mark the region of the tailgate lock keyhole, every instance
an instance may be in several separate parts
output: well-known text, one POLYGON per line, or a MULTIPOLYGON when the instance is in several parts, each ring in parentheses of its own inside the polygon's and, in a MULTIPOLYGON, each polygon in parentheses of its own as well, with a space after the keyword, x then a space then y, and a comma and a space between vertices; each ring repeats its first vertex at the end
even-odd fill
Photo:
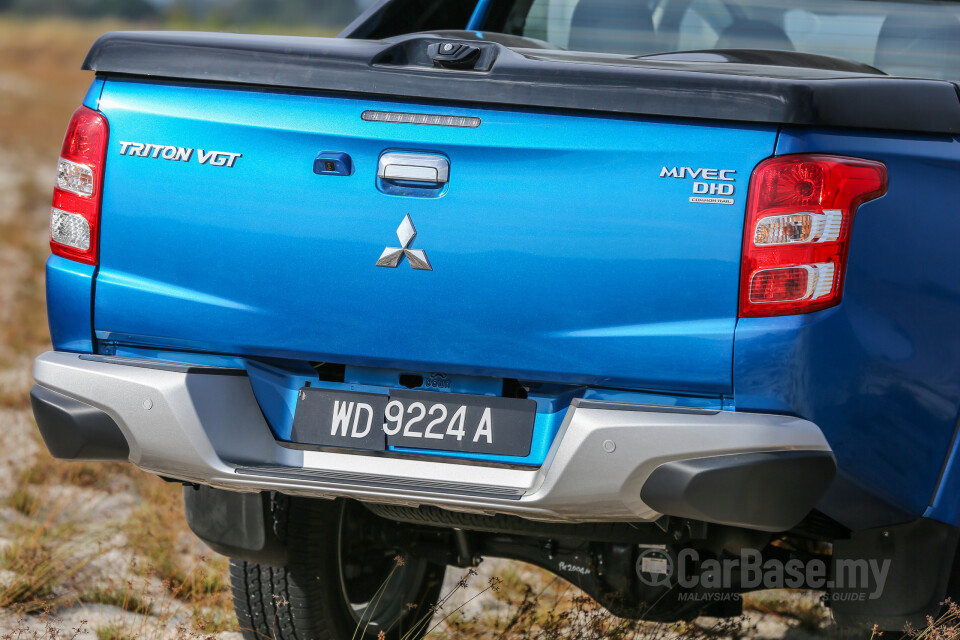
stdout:
POLYGON ((316 157, 313 164, 313 172, 319 175, 350 176, 353 172, 353 166, 352 159, 349 154, 343 152, 329 151, 321 151, 316 157))
POLYGON ((399 381, 400 385, 409 389, 417 388, 422 386, 424 380, 423 376, 414 374, 401 374, 399 377, 399 381))

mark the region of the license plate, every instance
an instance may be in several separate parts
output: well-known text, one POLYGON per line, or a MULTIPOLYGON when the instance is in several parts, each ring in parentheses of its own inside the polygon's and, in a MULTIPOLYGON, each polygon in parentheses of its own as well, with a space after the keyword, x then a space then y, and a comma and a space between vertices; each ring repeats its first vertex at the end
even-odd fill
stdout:
POLYGON ((537 404, 531 400, 443 393, 391 390, 390 395, 330 390, 306 387, 300 389, 291 438, 295 443, 374 450, 385 450, 388 446, 470 453, 479 453, 523 457, 529 455, 537 404))

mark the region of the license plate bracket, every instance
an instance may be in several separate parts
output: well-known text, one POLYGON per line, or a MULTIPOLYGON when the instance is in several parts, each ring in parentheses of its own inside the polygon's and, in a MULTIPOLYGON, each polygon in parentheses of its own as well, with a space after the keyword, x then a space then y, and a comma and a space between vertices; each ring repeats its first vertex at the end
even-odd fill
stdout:
POLYGON ((390 447, 433 450, 457 453, 524 457, 530 454, 537 405, 533 400, 487 396, 403 390, 391 390, 386 394, 333 390, 305 386, 299 392, 291 437, 291 441, 300 444, 383 451, 390 447))

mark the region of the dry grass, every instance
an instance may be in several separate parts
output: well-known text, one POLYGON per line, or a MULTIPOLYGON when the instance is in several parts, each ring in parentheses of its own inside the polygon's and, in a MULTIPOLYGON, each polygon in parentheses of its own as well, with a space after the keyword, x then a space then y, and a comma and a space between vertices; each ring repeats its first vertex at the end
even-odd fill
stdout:
POLYGON ((0 640, 73 640, 88 632, 87 620, 80 620, 76 626, 66 626, 62 620, 53 615, 48 611, 43 611, 38 617, 34 624, 29 624, 23 613, 19 614, 11 628, 0 636, 0 640))
MULTIPOLYGON (((209 634, 237 627, 231 608, 226 558, 218 556, 209 558, 200 554, 202 549, 189 532, 183 513, 180 486, 143 473, 128 464, 76 463, 57 461, 42 451, 18 475, 15 489, 8 498, 9 505, 31 522, 57 502, 52 492, 72 496, 71 487, 93 495, 127 492, 135 496, 136 505, 108 530, 97 526, 83 538, 87 543, 96 542, 100 554, 108 547, 121 547, 131 559, 125 568, 125 575, 96 576, 108 583, 94 585, 73 579, 85 565, 78 565, 72 570, 45 571, 57 567, 56 563, 37 561, 16 571, 40 584, 66 587, 67 595, 52 600, 52 589, 46 589, 35 598, 33 611, 42 606, 61 605, 67 600, 111 605, 127 611, 166 618, 186 607, 196 627, 209 634), (112 535, 122 534, 122 543, 110 543, 112 535), (161 589, 147 588, 149 578, 161 589)), ((66 523, 76 533, 77 521, 87 520, 96 503, 67 514, 66 523)), ((62 526, 43 530, 41 540, 52 542, 69 539, 62 526)), ((42 555, 43 545, 38 545, 35 555, 42 555)))
POLYGON ((784 590, 765 591, 749 594, 744 597, 744 610, 772 615, 789 620, 796 621, 798 627, 809 632, 815 632, 821 629, 830 619, 829 611, 815 595, 804 591, 784 590))
POLYGON ((100 33, 125 26, 112 22, 76 22, 50 19, 37 21, 6 18, 0 21, 0 89, 4 98, 0 101, 0 121, 11 125, 0 128, 0 148, 35 151, 55 159, 69 115, 78 107, 92 79, 91 73, 79 70, 86 51, 100 33))
POLYGON ((137 481, 141 504, 128 519, 125 527, 129 544, 143 560, 141 571, 155 576, 165 585, 173 596, 189 604, 198 627, 209 633, 235 628, 229 584, 227 559, 221 556, 196 555, 199 546, 189 531, 183 513, 180 485, 171 485, 158 479, 138 474, 137 481))
POLYGON ((918 630, 907 625, 902 632, 882 632, 875 626, 869 640, 896 640, 900 637, 904 640, 960 640, 960 606, 948 598, 945 602, 941 603, 944 611, 937 619, 928 615, 926 627, 918 630))
POLYGON ((116 622, 109 623, 97 626, 95 630, 96 635, 99 640, 136 640, 137 636, 132 634, 124 625, 116 622))
POLYGON ((153 603, 149 601, 144 589, 139 590, 133 589, 131 585, 124 584, 118 587, 96 589, 80 594, 79 601, 87 603, 94 603, 114 606, 129 612, 146 615, 152 615, 156 612, 153 603))
MULTIPOLYGON (((47 256, 46 236, 46 221, 40 212, 46 213, 46 205, 39 204, 49 198, 49 194, 41 195, 35 185, 31 188, 21 187, 18 191, 16 208, 5 216, 0 215, 0 243, 3 253, 0 257, 0 266, 6 266, 4 282, 0 294, 4 304, 0 312, 0 366, 7 367, 15 364, 48 344, 49 340, 46 319, 43 266, 47 256)), ((15 385, 1 385, 0 390, 0 407, 19 409, 27 407, 28 400, 15 385)), ((21 183, 29 179, 21 177, 21 183)))
POLYGON ((33 462, 18 473, 16 489, 6 498, 10 506, 19 516, 19 525, 10 532, 11 543, 0 555, 0 579, 9 579, 0 585, 0 609, 10 606, 27 613, 59 609, 81 603, 104 605, 140 615, 138 621, 120 620, 107 624, 145 639, 156 636, 154 627, 175 623, 200 633, 213 633, 237 628, 231 608, 226 558, 201 556, 202 549, 189 532, 183 517, 179 485, 169 484, 126 465, 71 464, 55 460, 40 451, 33 462), (112 496, 124 494, 133 496, 133 507, 125 510, 109 503, 112 496), (114 562, 98 566, 99 560, 113 552, 122 563, 114 562))
POLYGON ((38 455, 30 465, 23 468, 19 474, 18 485, 21 489, 32 485, 43 486, 58 485, 94 489, 104 489, 119 476, 131 476, 130 465, 118 463, 64 462, 45 455, 38 455))
POLYGON ((699 619, 689 623, 664 624, 622 619, 611 614, 571 584, 525 563, 495 563, 495 575, 484 575, 475 570, 468 570, 442 597, 436 608, 436 616, 423 622, 431 640, 479 639, 504 640, 662 640, 669 638, 707 640, 732 639, 747 636, 753 628, 745 617, 722 620, 699 619))
POLYGON ((11 499, 18 513, 23 516, 15 521, 11 529, 10 543, 0 553, 0 566, 5 571, 0 589, 0 608, 15 607, 22 612, 31 613, 49 609, 72 601, 72 595, 62 588, 77 576, 91 561, 93 550, 71 539, 71 522, 63 517, 68 507, 65 500, 47 496, 37 496, 28 489, 16 494, 24 497, 11 499))

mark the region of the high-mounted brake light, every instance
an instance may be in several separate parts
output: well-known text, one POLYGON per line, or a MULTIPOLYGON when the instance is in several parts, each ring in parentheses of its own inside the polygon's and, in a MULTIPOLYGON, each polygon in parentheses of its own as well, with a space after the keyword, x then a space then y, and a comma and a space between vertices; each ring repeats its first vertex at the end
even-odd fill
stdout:
POLYGON ((73 114, 62 146, 52 204, 50 226, 51 250, 56 255, 87 264, 97 264, 98 231, 105 157, 109 132, 108 124, 102 114, 82 106, 73 114))
POLYGON ((748 195, 741 273, 740 298, 740 317, 758 317, 806 313, 834 306, 841 300, 849 241, 854 215, 860 204, 881 196, 887 191, 887 175, 885 165, 877 161, 817 154, 799 154, 772 158, 760 163, 753 172, 748 195))

